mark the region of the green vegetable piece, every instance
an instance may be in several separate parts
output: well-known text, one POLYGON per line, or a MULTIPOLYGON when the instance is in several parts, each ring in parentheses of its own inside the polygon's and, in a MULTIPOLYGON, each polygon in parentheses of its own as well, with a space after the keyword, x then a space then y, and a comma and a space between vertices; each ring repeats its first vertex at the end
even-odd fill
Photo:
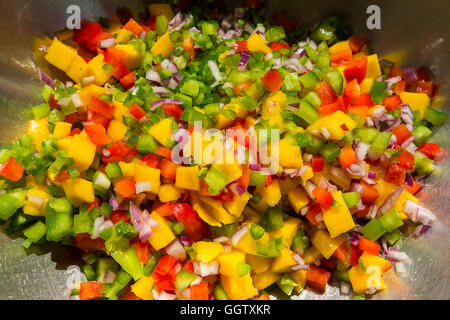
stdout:
POLYGON ((429 106, 430 107, 427 107, 425 111, 423 120, 425 120, 431 123, 435 126, 440 126, 444 125, 448 118, 448 114, 440 111, 436 109, 429 106))
POLYGON ((211 194, 217 194, 230 182, 228 177, 220 171, 214 167, 211 167, 206 176, 205 179, 209 187, 208 189, 211 194))
POLYGON ((299 79, 303 86, 308 89, 312 87, 319 82, 320 82, 320 79, 313 73, 315 72, 309 72, 300 76, 299 79))
POLYGON ((25 195, 24 191, 20 189, 9 191, 0 195, 0 220, 6 220, 12 216, 15 212, 25 204, 25 195))
POLYGON ((46 237, 48 241, 59 241, 70 234, 72 231, 73 224, 72 209, 72 205, 67 198, 53 198, 48 201, 46 207, 46 215, 47 235, 46 237))
POLYGON ((159 260, 163 255, 164 254, 160 251, 155 251, 151 256, 148 262, 145 266, 143 270, 143 274, 147 277, 149 277, 153 272, 159 261, 159 260))
POLYGON ((161 36, 167 32, 168 28, 168 21, 167 17, 163 15, 159 15, 156 19, 156 31, 159 36, 161 36))
POLYGON ((179 290, 183 290, 189 287, 192 282, 197 278, 197 275, 183 268, 176 274, 175 287, 179 290))
POLYGON ((336 280, 341 281, 348 283, 350 283, 350 281, 349 277, 348 270, 344 270, 346 271, 335 271, 333 274, 333 276, 336 280))
POLYGON ((138 151, 144 154, 147 154, 155 152, 158 146, 158 144, 156 140, 151 135, 147 133, 144 133, 139 136, 138 142, 136 147, 138 151))
POLYGON ((379 238, 384 234, 385 234, 387 230, 385 226, 383 224, 378 218, 374 218, 369 222, 362 228, 362 232, 366 238, 367 237, 370 240, 375 241, 379 238))
POLYGON ((277 206, 273 206, 275 207, 269 207, 262 216, 261 219, 261 225, 267 232, 274 231, 280 229, 283 225, 283 212, 281 208, 277 206))
POLYGON ((336 160, 340 153, 340 149, 339 146, 334 143, 330 142, 329 142, 323 146, 320 150, 320 153, 328 163, 330 163, 336 160))
POLYGON ((116 277, 114 281, 110 286, 106 287, 106 284, 103 285, 104 289, 104 297, 105 297, 111 300, 117 300, 117 294, 131 281, 132 277, 126 272, 122 270, 120 270, 116 277), (105 287, 107 288, 105 291, 105 287))
POLYGON ((90 264, 86 263, 83 267, 83 271, 88 281, 95 281, 96 279, 96 274, 93 268, 90 264))
POLYGON ((34 243, 38 242, 45 234, 47 230, 46 225, 41 221, 39 221, 23 230, 23 234, 34 243))
POLYGON ((109 178, 111 179, 122 176, 122 172, 120 167, 118 163, 116 162, 111 162, 107 164, 105 168, 105 171, 109 178))
POLYGON ((136 281, 143 276, 143 264, 139 259, 137 255, 135 247, 132 246, 127 249, 122 251, 116 251, 111 253, 112 258, 118 263, 119 263, 124 270, 136 281))
POLYGON ((333 68, 332 70, 325 75, 325 79, 331 86, 336 93, 339 97, 342 93, 343 89, 343 78, 341 72, 337 69, 333 68))
POLYGON ((325 144, 325 140, 322 139, 322 138, 315 136, 311 136, 312 142, 312 144, 308 146, 305 146, 305 151, 308 153, 315 155, 317 155, 322 148, 325 144))
POLYGON ((413 130, 411 134, 417 138, 414 142, 417 146, 419 146, 423 143, 427 141, 430 136, 431 136, 432 132, 428 127, 421 125, 419 125, 413 130))
POLYGON ((384 234, 384 236, 383 236, 388 242, 391 246, 395 245, 395 243, 396 243, 400 240, 402 235, 400 229, 395 229, 394 231, 384 234))
POLYGON ((226 292, 220 283, 217 283, 214 287, 212 291, 212 294, 216 300, 229 300, 229 298, 226 292))
POLYGON ((400 217, 399 213, 394 209, 392 207, 389 211, 382 216, 378 218, 380 220, 387 230, 387 232, 391 232, 398 228, 404 224, 400 217))
POLYGON ((241 277, 242 277, 250 273, 251 269, 250 265, 243 262, 239 262, 236 266, 238 276, 241 277))
POLYGON ((357 204, 360 202, 360 194, 357 192, 346 192, 348 193, 343 193, 343 198, 348 208, 352 208, 357 204))
POLYGON ((289 276, 290 275, 286 273, 282 275, 282 277, 277 282, 277 284, 282 291, 287 295, 290 295, 295 286, 297 286, 297 283, 289 276))
POLYGON ((257 171, 251 171, 249 186, 260 186, 264 185, 266 180, 266 175, 263 173, 265 172, 257 171))
POLYGON ((369 152, 379 153, 383 153, 385 152, 391 138, 392 134, 392 132, 380 132, 376 137, 371 146, 369 150, 369 152))
POLYGON ((265 33, 265 38, 267 42, 276 42, 281 40, 285 38, 286 36, 284 29, 280 26, 276 26, 276 27, 269 28, 265 33))
POLYGON ((299 251, 303 253, 305 253, 309 247, 309 240, 305 233, 306 232, 302 229, 297 232, 297 233, 294 237, 291 246, 291 250, 295 252, 299 251))
POLYGON ((32 107, 32 112, 35 119, 44 118, 42 117, 47 117, 50 112, 50 108, 48 104, 43 104, 36 106, 32 107))
POLYGON ((435 167, 432 160, 418 151, 414 154, 414 160, 415 158, 414 165, 414 169, 418 176, 431 174, 435 169, 435 167))
POLYGON ((96 268, 96 281, 100 282, 104 282, 104 277, 106 273, 106 271, 112 272, 116 274, 120 269, 120 267, 114 259, 110 258, 101 258, 97 261, 96 268))
POLYGON ((298 116, 304 120, 309 124, 311 124, 317 121, 320 117, 320 116, 314 108, 304 99, 300 100, 300 105, 298 110, 294 111, 294 114, 298 116))
POLYGON ((250 228, 250 233, 253 239, 257 240, 261 238, 264 234, 265 231, 264 228, 258 225, 254 224, 252 224, 250 228))
POLYGON ((382 81, 374 81, 370 90, 369 94, 374 102, 377 104, 381 104, 384 98, 388 96, 386 91, 387 83, 382 81))
POLYGON ((312 91, 310 92, 309 92, 302 98, 307 102, 316 109, 321 106, 321 101, 319 97, 316 92, 312 91))
POLYGON ((362 142, 367 143, 371 143, 375 140, 379 133, 379 131, 375 128, 357 128, 354 130, 356 139, 357 139, 362 142))

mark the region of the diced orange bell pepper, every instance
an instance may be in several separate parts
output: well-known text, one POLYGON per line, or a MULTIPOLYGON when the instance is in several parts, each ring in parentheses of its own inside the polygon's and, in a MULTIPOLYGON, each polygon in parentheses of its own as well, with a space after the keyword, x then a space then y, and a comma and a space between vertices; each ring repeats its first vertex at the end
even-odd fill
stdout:
POLYGON ((0 165, 0 175, 12 181, 16 182, 20 180, 22 178, 24 170, 24 166, 20 163, 16 161, 13 157, 10 157, 4 164, 0 165))
POLYGON ((201 282, 201 283, 194 285, 190 287, 190 300, 208 300, 209 293, 208 286, 208 282, 204 281, 201 282))
POLYGON ((97 124, 91 124, 89 125, 85 125, 84 128, 88 136, 92 142, 93 143, 97 145, 103 145, 108 144, 112 142, 111 137, 107 136, 105 128, 101 125, 97 124))
POLYGON ((322 292, 325 291, 326 287, 331 275, 331 273, 326 270, 317 267, 312 265, 309 266, 311 267, 307 271, 306 279, 308 284, 309 285, 315 289, 322 292))
POLYGON ((356 154, 351 145, 347 145, 341 149, 341 152, 338 157, 338 160, 343 170, 345 170, 353 164, 357 163, 357 161, 356 154))
POLYGON ((149 258, 150 251, 149 250, 150 243, 147 241, 143 242, 135 242, 134 245, 136 249, 136 252, 140 261, 145 264, 148 262, 149 258))
POLYGON ((368 239, 364 237, 360 237, 359 248, 362 251, 370 253, 374 255, 379 255, 380 245, 375 242, 368 239))
POLYGON ((334 199, 331 194, 331 193, 320 187, 316 187, 312 192, 315 197, 321 206, 325 209, 329 209, 334 199))
POLYGON ((120 83, 121 83, 125 90, 127 90, 133 86, 136 80, 136 77, 135 72, 130 72, 130 73, 126 75, 120 79, 120 83))
POLYGON ((143 30, 144 32, 144 28, 139 24, 132 18, 130 18, 130 19, 122 28, 130 31, 136 36, 138 36, 143 30))
POLYGON ((100 282, 82 282, 80 285, 80 293, 79 295, 80 299, 85 300, 92 300, 103 296, 103 292, 102 283, 100 282))
POLYGON ((133 177, 131 177, 121 180, 116 183, 116 188, 118 193, 125 198, 126 198, 136 193, 135 181, 133 177))
POLYGON ((397 128, 393 129, 393 134, 396 136, 397 142, 400 145, 406 140, 412 136, 411 132, 408 129, 405 124, 400 124, 397 128))
POLYGON ((169 160, 165 158, 164 157, 161 161, 160 165, 161 175, 162 176, 168 179, 174 180, 176 177, 176 172, 178 165, 169 160))

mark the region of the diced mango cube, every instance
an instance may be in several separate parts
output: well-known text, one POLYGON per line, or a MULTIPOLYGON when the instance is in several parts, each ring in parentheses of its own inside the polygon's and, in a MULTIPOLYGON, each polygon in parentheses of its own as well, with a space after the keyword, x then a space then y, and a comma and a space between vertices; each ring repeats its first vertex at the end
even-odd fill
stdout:
POLYGON ((27 134, 31 136, 33 139, 33 143, 35 144, 37 151, 40 151, 42 142, 50 132, 48 128, 48 120, 45 118, 41 118, 39 119, 35 119, 28 122, 27 130, 27 134))
POLYGON ((229 252, 225 253, 222 253, 218 255, 216 260, 220 265, 219 273, 222 275, 237 277, 238 275, 237 269, 237 265, 242 262, 245 262, 245 253, 239 250, 234 249, 229 252))
POLYGON ((171 41, 169 36, 169 32, 166 32, 165 34, 158 39, 151 49, 151 52, 153 56, 163 55, 162 56, 163 58, 167 58, 172 52, 174 49, 174 45, 171 41))
POLYGON ((199 196, 197 192, 191 192, 191 202, 194 209, 198 214, 200 218, 210 225, 215 226, 220 226, 223 224, 228 224, 232 223, 236 221, 236 217, 228 213, 223 207, 222 202, 216 200, 211 197, 207 196, 199 196))
POLYGON ((197 241, 199 242, 194 243, 193 247, 195 250, 196 254, 195 259, 203 262, 208 263, 215 259, 217 256, 223 252, 223 247, 220 243, 216 242, 197 241))
POLYGON ((142 54, 138 52, 133 44, 119 44, 115 46, 115 49, 121 50, 127 53, 126 54, 126 55, 123 62, 125 65, 129 70, 133 70, 137 68, 141 63, 143 56, 142 54))
POLYGON ((299 187, 298 188, 293 190, 288 193, 288 200, 294 210, 297 214, 301 211, 302 208, 309 204, 309 200, 303 188, 299 187))
POLYGON ((257 273, 261 273, 269 270, 273 259, 255 255, 247 254, 246 257, 246 261, 251 267, 252 272, 257 273))
POLYGON ((135 176, 136 163, 128 163, 121 161, 120 160, 119 164, 122 174, 124 177, 131 177, 135 176))
POLYGON ((112 140, 114 142, 119 141, 125 138, 125 135, 128 129, 128 127, 120 121, 115 119, 113 119, 110 123, 108 127, 107 134, 112 140))
POLYGON ((95 77, 94 83, 100 86, 104 84, 111 76, 111 72, 109 71, 105 71, 104 66, 105 66, 103 54, 99 54, 96 56, 88 62, 87 66, 85 69, 82 77, 86 77, 93 76, 95 77))
POLYGON ((370 288, 374 288, 379 291, 386 289, 386 285, 382 277, 382 273, 375 267, 371 267, 364 272, 361 269, 360 265, 355 265, 348 271, 350 281, 352 285, 355 294, 365 294, 370 288))
POLYGON ((177 188, 172 184, 165 184, 160 186, 159 194, 159 198, 161 202, 166 202, 175 201, 180 198, 181 194, 178 188, 177 188))
POLYGON ((146 166, 147 165, 136 164, 135 167, 135 179, 136 183, 143 182, 149 182, 150 184, 150 192, 152 192, 156 194, 160 191, 160 169, 157 169, 146 166))
POLYGON ((23 207, 23 213, 34 216, 45 216, 45 206, 47 201, 51 196, 47 193, 44 191, 40 190, 36 188, 34 188, 27 191, 27 199, 23 207), (33 198, 37 200, 33 201, 29 198, 33 198))
POLYGON ((338 237, 332 239, 328 233, 324 230, 319 230, 312 236, 311 241, 314 246, 323 256, 323 257, 327 259, 331 257, 337 248, 346 240, 346 236, 342 235, 338 237))
POLYGON ((153 300, 153 293, 152 291, 154 283, 155 282, 153 277, 152 276, 148 277, 144 276, 141 278, 132 285, 131 286, 131 291, 138 297, 144 300, 153 300))
POLYGON ((290 247, 294 238, 296 234, 299 230, 303 223, 300 219, 292 217, 290 217, 285 221, 284 221, 283 225, 280 229, 273 231, 269 232, 269 236, 270 240, 274 240, 280 237, 281 235, 283 238, 283 243, 286 247, 290 247))
POLYGON ((46 53, 45 58, 48 62, 56 67, 61 70, 65 72, 68 70, 73 61, 77 55, 77 51, 76 49, 65 44, 59 40, 55 37, 52 42, 52 44, 48 48, 46 53))
POLYGON ((68 156, 74 159, 75 165, 77 169, 81 172, 85 171, 89 168, 93 161, 95 156, 96 147, 87 136, 83 130, 82 133, 73 135, 71 141, 68 151, 68 156))
POLYGON ((292 178, 288 177, 286 179, 282 180, 281 179, 279 183, 280 185, 280 190, 282 195, 288 195, 290 191, 291 191, 295 190, 297 186, 301 183, 301 178, 299 177, 292 178))
POLYGON ((367 57, 367 65, 366 78, 376 79, 381 75, 381 71, 377 54, 373 54, 367 57))
POLYGON ((292 258, 293 253, 289 248, 285 247, 281 252, 281 256, 274 258, 271 268, 272 273, 273 272, 280 273, 291 271, 292 266, 296 265, 298 263, 292 258))
POLYGON ((92 182, 81 178, 77 178, 73 179, 68 179, 61 182, 61 184, 67 197, 75 206, 79 206, 83 203, 90 203, 94 202, 95 198, 94 189, 92 182))
POLYGON ((292 145, 285 137, 279 141, 279 162, 281 167, 288 168, 299 168, 303 166, 303 163, 301 151, 299 145, 292 145))
POLYGON ((92 97, 93 96, 99 97, 101 94, 105 93, 105 88, 102 87, 94 84, 90 84, 78 90, 78 95, 79 95, 84 105, 89 105, 92 97))
POLYGON ((221 276, 221 283, 229 298, 233 300, 245 300, 251 298, 256 295, 257 295, 257 291, 253 285, 252 279, 250 275, 249 273, 242 277, 221 276))
POLYGON ((186 167, 178 166, 176 171, 176 175, 175 186, 178 188, 192 190, 197 191, 200 189, 199 172, 199 168, 198 166, 186 167))
POLYGON ((63 138, 67 137, 70 133, 71 132, 72 124, 67 122, 61 122, 61 121, 56 123, 54 129, 53 133, 53 137, 58 138, 63 138))
POLYGON ((372 87, 373 83, 374 80, 371 78, 365 78, 360 84, 360 92, 361 94, 365 93, 369 93, 372 87))
POLYGON ((253 33, 247 40, 247 46, 249 51, 253 52, 257 52, 270 53, 271 51, 270 47, 267 46, 263 38, 257 33, 253 33))
POLYGON ((266 288, 276 282, 281 278, 281 274, 279 273, 274 272, 270 271, 267 271, 253 275, 253 281, 254 285, 258 290, 262 290, 266 288))
POLYGON ((88 64, 83 58, 78 55, 76 55, 76 56, 66 73, 69 77, 77 83, 79 83, 88 65, 88 64))
POLYGON ((332 140, 341 140, 348 132, 352 130, 356 127, 357 123, 346 114, 340 110, 339 110, 331 114, 322 117, 311 125, 307 127, 307 131, 314 135, 319 136, 323 133, 323 129, 326 129, 330 135, 327 139, 332 140), (347 130, 345 130, 341 127, 345 124, 347 130))
POLYGON ((306 284, 306 280, 307 270, 297 270, 289 273, 289 275, 297 284, 298 285, 294 287, 294 290, 299 294, 306 284))
POLYGON ((155 250, 159 250, 165 247, 172 242, 175 238, 175 236, 164 218, 159 215, 155 210, 151 215, 152 219, 153 218, 159 223, 159 227, 152 227, 152 234, 148 240, 152 246, 155 250))
POLYGON ((148 132, 160 143, 167 148, 168 144, 168 140, 171 140, 173 131, 171 127, 172 123, 172 121, 170 118, 166 118, 150 127, 149 131, 148 132))
POLYGON ((310 264, 317 260, 320 260, 322 257, 321 253, 314 247, 312 245, 305 253, 303 256, 303 258, 306 264, 310 264))
POLYGON ((337 203, 337 205, 333 206, 326 210, 323 210, 323 219, 326 226, 332 239, 350 230, 355 227, 355 224, 352 216, 342 196, 342 191, 337 191, 332 193, 333 198, 337 203))
POLYGON ((244 192, 241 196, 235 195, 232 201, 223 203, 224 208, 231 214, 234 216, 239 217, 242 213, 249 200, 251 196, 248 192, 244 192))
MULTIPOLYGON (((257 240, 256 240, 251 236, 250 232, 247 232, 234 247, 241 250, 247 254, 258 255, 258 244, 264 245, 268 243, 269 239, 269 235, 265 232, 261 238, 257 240)), ((249 228, 251 228, 251 225, 249 225, 249 228)))
POLYGON ((279 183, 279 181, 274 179, 270 185, 266 187, 264 186, 260 186, 256 187, 256 192, 258 192, 261 196, 261 201, 259 201, 266 204, 269 206, 274 206, 278 204, 281 199, 281 193, 279 183))
POLYGON ((383 273, 389 271, 392 267, 391 263, 387 260, 380 257, 376 255, 365 252, 360 257, 361 261, 367 270, 368 267, 373 265, 378 267, 381 271, 383 273))

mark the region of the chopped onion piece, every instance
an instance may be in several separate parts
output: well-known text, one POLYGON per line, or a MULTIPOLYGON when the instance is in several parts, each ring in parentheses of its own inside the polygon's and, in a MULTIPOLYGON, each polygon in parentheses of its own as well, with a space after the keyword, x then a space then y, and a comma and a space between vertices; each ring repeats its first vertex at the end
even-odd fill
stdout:
POLYGON ((248 224, 244 224, 246 225, 244 226, 235 232, 231 238, 231 243, 235 246, 237 245, 242 237, 249 232, 249 228, 248 224))

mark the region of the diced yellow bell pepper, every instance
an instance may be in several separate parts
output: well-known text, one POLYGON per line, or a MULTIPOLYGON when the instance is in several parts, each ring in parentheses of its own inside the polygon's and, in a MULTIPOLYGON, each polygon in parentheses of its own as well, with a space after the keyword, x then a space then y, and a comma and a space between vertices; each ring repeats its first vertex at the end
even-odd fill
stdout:
POLYGON ((216 260, 220 265, 219 273, 222 275, 236 277, 238 276, 237 267, 238 263, 245 262, 245 253, 239 250, 233 249, 229 252, 225 253, 225 252, 218 255, 216 260))
POLYGON ((128 177, 134 177, 135 175, 135 168, 136 164, 134 163, 128 163, 121 161, 119 162, 119 166, 121 170, 123 176, 128 177))
POLYGON ((163 58, 167 58, 172 52, 174 49, 174 45, 171 41, 169 36, 169 32, 167 32, 159 38, 156 42, 151 49, 151 52, 153 56, 163 55, 162 56, 163 58))
POLYGON ((258 192, 261 196, 261 202, 265 203, 269 206, 274 206, 278 204, 281 199, 281 193, 279 184, 278 180, 273 180, 271 184, 270 185, 266 187, 264 186, 260 186, 256 187, 256 192, 258 192))
POLYGON ((135 164, 135 179, 136 183, 143 182, 149 182, 150 184, 150 192, 152 192, 156 194, 159 193, 160 189, 160 169, 157 169, 149 167, 145 165, 139 164, 135 164))
POLYGON ((125 29, 121 29, 114 33, 117 40, 119 44, 122 44, 126 43, 131 40, 134 36, 134 34, 130 31, 125 29))
POLYGON ((312 246, 304 253, 303 258, 306 264, 310 264, 317 260, 320 260, 322 257, 321 253, 314 247, 312 246))
POLYGON ((332 206, 328 209, 323 211, 323 219, 326 226, 330 234, 331 238, 335 238, 341 234, 350 230, 355 227, 355 224, 352 216, 342 196, 342 191, 337 191, 332 193, 333 199, 339 204, 335 206, 332 206))
POLYGON ((264 40, 259 34, 255 33, 252 34, 247 40, 247 46, 249 51, 254 52, 262 52, 266 54, 271 52, 271 48, 267 46, 264 40))
POLYGON ((152 276, 148 277, 144 276, 141 278, 132 285, 131 286, 131 291, 138 297, 144 300, 153 300, 153 294, 152 290, 154 283, 155 282, 153 277, 152 276))
POLYGON ((281 274, 279 273, 274 272, 270 271, 267 271, 253 275, 253 281, 254 285, 258 290, 262 290, 266 288, 276 282, 281 278, 281 274))
POLYGON ((216 242, 215 242, 198 241, 193 244, 193 248, 194 248, 196 253, 195 258, 197 261, 201 261, 207 263, 211 262, 213 260, 220 254, 223 252, 223 247, 220 243, 216 242))
POLYGON ((166 202, 175 201, 180 198, 181 194, 179 190, 172 184, 165 184, 160 186, 159 194, 159 198, 161 202, 166 202))
POLYGON ((386 289, 386 285, 382 277, 382 273, 377 270, 375 266, 369 269, 366 269, 366 273, 362 271, 360 265, 355 265, 348 271, 350 281, 352 285, 355 294, 366 294, 369 288, 375 288, 379 291, 386 289))
POLYGON ((108 127, 107 134, 112 140, 113 142, 120 141, 125 138, 125 135, 128 129, 128 127, 120 121, 115 119, 113 119, 110 123, 108 127))
POLYGON ((288 200, 294 210, 297 214, 301 211, 302 208, 309 204, 309 200, 303 188, 299 187, 298 188, 293 190, 288 193, 288 200))
POLYGON ((291 191, 295 190, 297 186, 301 183, 301 178, 299 177, 292 178, 288 177, 284 180, 280 180, 279 185, 280 183, 280 190, 282 195, 288 195, 291 191))
POLYGON ((422 118, 423 118, 425 111, 428 106, 430 106, 430 98, 427 94, 423 93, 422 93, 401 92, 403 93, 400 93, 400 97, 403 103, 405 103, 409 104, 412 110, 413 111, 417 110, 419 111, 422 118))
POLYGON ((261 119, 265 120, 269 120, 270 127, 277 125, 281 135, 284 131, 283 119, 281 116, 281 107, 283 106, 286 99, 286 95, 281 91, 277 91, 270 94, 265 99, 262 106, 261 119))
POLYGON ((198 166, 186 167, 178 166, 176 171, 176 175, 175 186, 178 188, 191 190, 198 191, 200 187, 199 174, 199 168, 198 166))
POLYGON ((311 241, 314 246, 326 259, 330 258, 338 247, 346 240, 346 236, 342 235, 338 237, 332 239, 328 233, 324 230, 317 230, 312 237, 311 241))
POLYGON ((283 238, 283 243, 286 247, 290 247, 292 243, 293 239, 300 228, 303 224, 302 220, 293 217, 289 217, 286 221, 284 221, 283 225, 280 229, 273 231, 269 232, 269 236, 270 240, 274 240, 280 237, 281 235, 283 238))
POLYGON ((381 71, 377 54, 373 54, 367 57, 367 65, 366 78, 376 79, 381 75, 381 71))
POLYGON ((68 149, 68 156, 74 159, 75 165, 77 169, 81 172, 85 171, 89 168, 92 163, 94 159, 96 150, 96 146, 89 139, 83 130, 82 133, 72 136, 70 145, 68 149))
POLYGON ((257 273, 261 273, 269 270, 273 259, 255 255, 247 254, 246 257, 246 261, 251 267, 252 272, 257 273))
POLYGON ((232 215, 237 217, 241 216, 241 215, 251 196, 247 191, 240 196, 236 195, 235 194, 233 200, 230 202, 224 202, 223 205, 226 210, 232 215))
POLYGON ((289 276, 298 284, 294 288, 298 295, 306 285, 306 282, 307 270, 297 270, 289 273, 289 276))
POLYGON ((148 132, 160 143, 164 146, 166 147, 168 146, 167 142, 172 138, 172 135, 173 131, 171 127, 172 121, 170 118, 166 118, 164 119, 150 127, 149 131, 148 132))
MULTIPOLYGON (((241 250, 247 254, 258 255, 257 245, 259 244, 264 245, 268 243, 269 239, 269 235, 265 232, 261 238, 257 240, 256 240, 251 236, 250 232, 247 232, 234 247, 241 250)), ((251 224, 249 224, 249 228, 251 228, 251 224)))
POLYGON ((114 100, 116 101, 113 102, 114 110, 114 119, 119 120, 117 121, 123 122, 123 117, 126 116, 130 116, 129 109, 123 105, 124 104, 119 101, 114 100))
POLYGON ((99 54, 96 56, 88 62, 87 66, 84 71, 82 77, 86 77, 93 76, 95 77, 94 84, 101 86, 111 77, 111 71, 106 72, 104 69, 104 58, 103 54, 99 54))
POLYGON ((27 191, 27 199, 23 207, 23 213, 28 215, 37 216, 45 216, 45 207, 47 200, 51 198, 51 195, 50 195, 44 191, 40 190, 36 188, 34 188, 27 191), (42 203, 39 205, 30 200, 30 196, 33 197, 38 197, 42 199, 42 203))
POLYGON ((193 207, 197 212, 200 218, 210 225, 215 226, 220 226, 223 224, 228 224, 232 223, 236 221, 236 217, 228 213, 223 207, 222 202, 213 199, 213 198, 206 196, 201 196, 196 192, 191 192, 191 202, 193 207))
POLYGON ((119 44, 115 46, 115 49, 121 50, 127 53, 126 54, 126 55, 123 62, 128 69, 130 70, 134 70, 139 66, 140 66, 143 56, 142 54, 138 52, 133 44, 119 44))
POLYGON ((372 87, 373 83, 374 80, 371 78, 365 78, 360 84, 360 92, 361 94, 365 93, 369 93, 372 87))
POLYGON ((281 252, 281 256, 274 258, 271 268, 271 272, 282 273, 291 271, 292 266, 296 265, 297 263, 292 257, 293 253, 289 248, 285 247, 281 252))
POLYGON ((376 266, 380 269, 382 273, 389 271, 392 267, 391 263, 387 260, 380 257, 376 255, 365 252, 361 255, 360 259, 366 269, 370 266, 376 266))
POLYGON ((73 61, 77 55, 77 50, 74 48, 65 44, 60 41, 54 36, 52 43, 48 48, 45 58, 48 62, 56 67, 61 70, 65 72, 68 70, 73 61))
POLYGON ((63 138, 67 137, 70 133, 71 132, 72 124, 71 123, 63 122, 57 122, 55 125, 53 133, 53 137, 58 138, 63 138))
POLYGON ((81 178, 77 178, 73 179, 68 179, 61 182, 63 188, 67 198, 76 206, 80 206, 83 203, 90 203, 94 202, 95 198, 94 188, 92 182, 81 178))
POLYGON ((165 3, 156 3, 154 4, 150 4, 148 5, 149 13, 150 15, 155 16, 163 15, 170 21, 174 16, 174 14, 172 9, 170 5, 165 3))
POLYGON ((35 119, 28 122, 27 133, 29 135, 33 138, 33 143, 35 144, 37 151, 40 151, 42 142, 50 132, 48 128, 48 120, 45 118, 41 118, 39 119, 35 119))
POLYGON ((105 93, 105 89, 102 87, 94 84, 90 84, 78 90, 78 95, 79 95, 84 105, 89 105, 92 97, 93 96, 99 97, 101 94, 105 93))
POLYGON ((79 83, 84 74, 88 64, 83 58, 78 55, 76 55, 76 56, 66 73, 69 77, 77 83, 79 83))
POLYGON ((222 276, 221 279, 221 283, 229 298, 233 300, 245 300, 253 297, 259 293, 257 291, 253 285, 252 280, 250 274, 246 274, 246 275, 242 277, 238 277, 222 276))
POLYGON ((152 227, 152 234, 148 240, 152 246, 155 250, 159 250, 165 247, 172 242, 175 238, 175 236, 164 218, 159 215, 155 210, 151 215, 152 219, 153 218, 159 223, 159 227, 152 227))
POLYGON ((329 54, 332 55, 347 50, 351 50, 348 39, 347 41, 341 41, 335 44, 329 48, 329 54))
POLYGON ((357 123, 342 111, 338 110, 332 114, 322 117, 314 123, 307 127, 307 131, 315 135, 320 136, 323 130, 326 129, 330 135, 327 140, 341 140, 348 132, 352 130, 356 127, 357 123), (344 130, 341 126, 345 124, 348 130, 344 130))
POLYGON ((300 148, 298 145, 292 145, 285 137, 279 141, 279 164, 284 168, 302 168, 303 164, 302 156, 300 148))

